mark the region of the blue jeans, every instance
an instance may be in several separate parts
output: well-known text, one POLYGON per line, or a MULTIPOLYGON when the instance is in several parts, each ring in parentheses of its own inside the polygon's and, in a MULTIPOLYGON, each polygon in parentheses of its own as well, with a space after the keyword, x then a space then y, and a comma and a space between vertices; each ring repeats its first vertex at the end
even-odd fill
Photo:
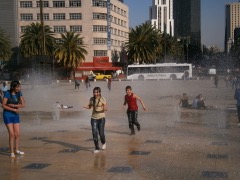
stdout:
POLYGON ((100 150, 98 142, 98 135, 99 133, 100 139, 102 144, 105 144, 106 143, 104 131, 105 123, 105 118, 100 118, 102 119, 91 119, 92 132, 94 144, 95 144, 95 148, 96 150, 100 150))

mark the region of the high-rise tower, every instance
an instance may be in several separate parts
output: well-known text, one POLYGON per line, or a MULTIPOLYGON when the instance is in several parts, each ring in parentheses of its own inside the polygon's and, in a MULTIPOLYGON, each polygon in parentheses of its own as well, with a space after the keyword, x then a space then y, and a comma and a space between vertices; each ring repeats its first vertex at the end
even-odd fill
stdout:
POLYGON ((178 38, 188 38, 191 42, 196 44, 200 46, 201 44, 201 16, 200 18, 201 12, 200 14, 201 7, 200 0, 154 0, 152 1, 152 5, 150 8, 150 16, 151 24, 155 25, 156 28, 160 30, 178 38))
POLYGON ((225 51, 228 52, 230 51, 231 47, 234 42, 234 32, 236 32, 235 29, 240 27, 240 2, 236 2, 232 3, 226 4, 225 9, 225 51))

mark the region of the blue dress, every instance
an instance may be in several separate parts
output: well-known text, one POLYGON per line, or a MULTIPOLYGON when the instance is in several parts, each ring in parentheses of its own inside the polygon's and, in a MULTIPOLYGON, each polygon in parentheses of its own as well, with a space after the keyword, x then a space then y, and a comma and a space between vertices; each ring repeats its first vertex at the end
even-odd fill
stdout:
MULTIPOLYGON (((14 123, 12 124, 20 123, 20 118, 18 113, 8 110, 4 109, 3 112, 3 119, 5 124, 7 124, 14 123)), ((9 99, 7 100, 7 104, 19 104, 20 102, 20 97, 23 95, 21 94, 23 93, 19 92, 14 95, 11 95, 10 91, 6 91, 5 95, 4 93, 4 98, 5 98, 9 99)))

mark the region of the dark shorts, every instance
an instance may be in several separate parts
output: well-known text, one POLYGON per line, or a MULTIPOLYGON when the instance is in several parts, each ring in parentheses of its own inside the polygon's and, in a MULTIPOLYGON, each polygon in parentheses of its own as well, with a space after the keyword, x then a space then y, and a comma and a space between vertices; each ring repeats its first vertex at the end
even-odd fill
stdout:
POLYGON ((18 115, 14 116, 15 115, 11 116, 7 115, 9 114, 3 114, 3 119, 5 124, 15 124, 20 123, 20 119, 18 115))

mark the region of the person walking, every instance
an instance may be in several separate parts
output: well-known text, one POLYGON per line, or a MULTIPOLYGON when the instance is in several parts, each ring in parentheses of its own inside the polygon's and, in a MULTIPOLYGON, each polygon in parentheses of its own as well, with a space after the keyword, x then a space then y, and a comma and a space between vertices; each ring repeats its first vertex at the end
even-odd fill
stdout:
POLYGON ((25 106, 25 102, 21 92, 21 86, 19 81, 12 81, 10 85, 10 90, 5 93, 4 96, 2 104, 3 110, 3 119, 8 131, 9 137, 10 157, 14 158, 16 154, 21 155, 25 154, 25 153, 19 150, 20 129, 20 125, 19 108, 23 108, 25 106))
POLYGON ((134 125, 137 126, 138 131, 140 131, 141 127, 137 119, 138 117, 138 110, 137 99, 140 102, 145 112, 146 110, 146 108, 143 102, 137 95, 132 92, 132 90, 131 86, 127 86, 125 90, 126 90, 126 95, 124 97, 124 103, 122 107, 123 108, 125 108, 126 105, 128 105, 127 113, 129 125, 129 127, 131 131, 130 135, 135 135, 135 132, 134 125))
POLYGON ((79 89, 80 85, 80 81, 76 79, 75 82, 75 89, 79 89))
POLYGON ((102 150, 105 150, 106 148, 106 142, 104 130, 105 126, 105 111, 107 111, 107 103, 104 97, 101 96, 101 91, 100 87, 95 87, 93 90, 93 97, 91 97, 88 105, 87 106, 83 106, 83 108, 89 109, 93 108, 92 112, 91 121, 92 132, 93 140, 95 145, 95 149, 92 153, 96 153, 100 152, 100 149, 98 141, 98 135, 99 133, 101 144, 102 142, 102 150))
POLYGON ((107 84, 109 91, 111 91, 111 87, 112 79, 110 78, 108 78, 107 84))
POLYGON ((237 106, 238 121, 238 127, 240 127, 240 88, 237 88, 235 89, 234 98, 237 102, 236 106, 237 106))
POLYGON ((89 86, 90 87, 91 87, 89 77, 87 76, 85 80, 85 84, 87 91, 89 86))

